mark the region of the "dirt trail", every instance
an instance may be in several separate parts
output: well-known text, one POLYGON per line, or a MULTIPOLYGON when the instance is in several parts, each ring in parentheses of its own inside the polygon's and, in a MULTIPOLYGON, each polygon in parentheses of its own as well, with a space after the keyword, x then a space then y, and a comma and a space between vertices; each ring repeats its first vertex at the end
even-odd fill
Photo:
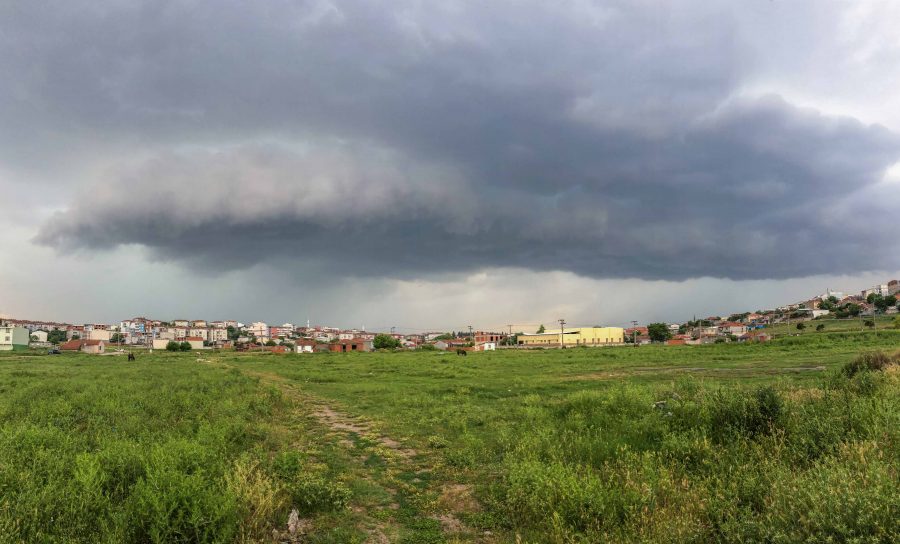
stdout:
MULTIPOLYGON (((396 480, 395 475, 401 472, 428 474, 431 466, 426 457, 415 450, 405 446, 398 440, 378 431, 377 424, 364 418, 351 416, 337 409, 323 400, 301 389, 298 384, 276 373, 227 364, 219 360, 197 360, 205 364, 217 364, 230 369, 236 369, 265 383, 275 386, 299 408, 302 413, 315 419, 322 426, 338 437, 337 442, 352 452, 357 446, 353 439, 363 439, 382 448, 380 452, 391 467, 389 475, 378 478, 366 474, 366 479, 378 485, 396 499, 386 508, 396 511, 400 506, 397 502, 399 496, 409 492, 409 484, 396 480)), ((469 485, 448 484, 439 491, 438 503, 444 512, 427 516, 440 523, 442 531, 449 536, 458 537, 470 534, 470 529, 455 516, 461 512, 468 513, 481 510, 469 485)), ((368 534, 366 544, 386 544, 397 541, 400 526, 395 522, 360 507, 353 507, 352 511, 360 517, 360 528, 368 534)), ((356 453, 361 465, 371 451, 364 454, 356 453)), ((490 541, 478 536, 472 541, 490 541)))

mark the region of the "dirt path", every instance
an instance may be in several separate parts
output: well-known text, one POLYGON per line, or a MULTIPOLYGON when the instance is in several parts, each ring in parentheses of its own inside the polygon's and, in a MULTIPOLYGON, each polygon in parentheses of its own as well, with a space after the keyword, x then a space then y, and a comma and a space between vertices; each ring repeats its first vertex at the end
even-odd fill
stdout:
MULTIPOLYGON (((367 543, 386 544, 399 541, 403 532, 418 531, 434 536, 435 531, 451 542, 493 542, 491 534, 476 534, 459 519, 459 514, 477 512, 481 508, 474 496, 472 486, 452 483, 442 484, 434 480, 431 468, 434 464, 433 452, 421 452, 380 431, 376 423, 365 418, 351 416, 334 405, 303 390, 300 385, 278 374, 231 364, 215 359, 198 359, 199 362, 237 370, 245 375, 259 379, 261 383, 277 387, 285 397, 291 401, 295 415, 314 420, 325 432, 325 439, 348 453, 355 462, 348 469, 357 477, 384 493, 387 498, 381 505, 359 504, 351 506, 352 515, 357 519, 357 526, 368 534, 367 543), (383 463, 383 468, 376 470, 369 465, 374 462, 383 463), (428 520, 432 525, 423 529, 423 520, 428 520)), ((418 541, 432 541, 426 538, 418 541)))

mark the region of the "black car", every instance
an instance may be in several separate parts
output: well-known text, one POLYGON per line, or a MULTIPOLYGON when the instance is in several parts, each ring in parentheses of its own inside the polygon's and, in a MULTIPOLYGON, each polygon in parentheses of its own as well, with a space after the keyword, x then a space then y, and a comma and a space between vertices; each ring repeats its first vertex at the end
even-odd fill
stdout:
POLYGON ((60 350, 57 348, 52 348, 48 350, 48 354, 51 355, 56 354, 60 354, 60 350))

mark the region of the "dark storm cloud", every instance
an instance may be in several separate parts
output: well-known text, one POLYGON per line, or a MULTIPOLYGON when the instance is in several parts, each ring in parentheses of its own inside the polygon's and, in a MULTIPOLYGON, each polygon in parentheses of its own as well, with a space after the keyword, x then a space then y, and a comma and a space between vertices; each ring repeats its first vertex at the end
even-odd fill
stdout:
POLYGON ((0 111, 7 161, 40 164, 74 149, 126 146, 153 151, 153 159, 124 159, 43 226, 37 241, 65 250, 140 243, 159 257, 213 270, 245 267, 266 260, 296 263, 323 273, 398 277, 499 266, 568 270, 592 277, 685 278, 703 276, 758 279, 900 267, 894 234, 871 223, 872 195, 886 208, 900 203, 896 186, 878 186, 886 169, 900 159, 900 138, 885 129, 792 106, 777 96, 741 97, 741 82, 753 60, 735 27, 733 11, 715 2, 682 2, 677 10, 655 2, 471 3, 278 2, 226 4, 215 2, 63 4, 54 10, 27 4, 3 8, 4 44, 14 51, 0 65, 18 83, 2 91, 0 111), (894 251, 871 252, 871 244, 894 251))

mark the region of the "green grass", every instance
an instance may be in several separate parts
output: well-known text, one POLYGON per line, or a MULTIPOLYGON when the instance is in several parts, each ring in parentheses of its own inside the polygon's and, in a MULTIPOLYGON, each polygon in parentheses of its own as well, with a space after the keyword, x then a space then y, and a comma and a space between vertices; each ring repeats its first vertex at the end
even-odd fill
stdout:
MULTIPOLYGON (((837 319, 831 316, 824 316, 819 318, 802 322, 806 326, 802 331, 797 329, 797 322, 776 324, 768 327, 764 330, 778 337, 788 335, 801 335, 819 334, 835 332, 855 332, 868 331, 872 330, 864 325, 865 321, 872 320, 872 316, 837 319), (815 330, 820 325, 824 327, 822 331, 815 330)), ((893 321, 896 315, 879 315, 874 318, 875 330, 893 330, 893 321)))
POLYGON ((862 352, 900 350, 900 331, 808 333, 761 344, 485 352, 462 357, 442 352, 290 355, 209 353, 140 355, 131 365, 119 357, 0 355, 0 542, 271 542, 272 529, 284 530, 289 510, 298 507, 312 542, 492 542, 896 542, 900 536, 900 476, 900 376, 895 365, 872 371, 868 360, 841 371, 862 352))

